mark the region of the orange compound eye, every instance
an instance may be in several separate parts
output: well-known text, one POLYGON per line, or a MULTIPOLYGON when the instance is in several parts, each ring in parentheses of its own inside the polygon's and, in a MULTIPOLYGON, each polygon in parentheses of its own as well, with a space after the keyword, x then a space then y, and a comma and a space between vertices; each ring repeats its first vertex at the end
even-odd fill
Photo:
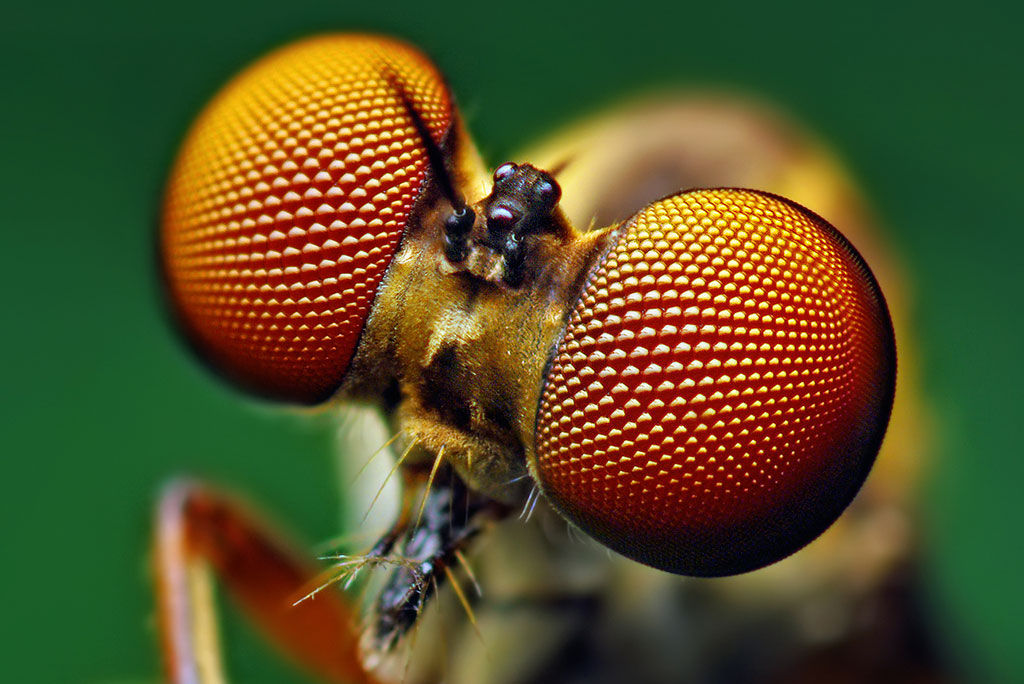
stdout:
POLYGON ((408 107, 414 108, 435 142, 442 145, 453 124, 453 104, 441 76, 424 56, 400 42, 375 37, 327 36, 299 42, 269 55, 232 81, 203 112, 187 136, 170 176, 162 216, 161 248, 169 296, 190 339, 214 367, 248 389, 268 397, 304 403, 323 401, 339 388, 366 322, 376 291, 388 269, 428 172, 428 157, 408 107))
POLYGON ((615 244, 593 272, 551 360, 539 406, 532 468, 546 495, 567 518, 607 546, 642 563, 685 575, 716 576, 752 570, 788 556, 825 530, 852 500, 872 465, 888 421, 894 393, 895 351, 891 321, 878 287, 859 255, 830 224, 790 201, 760 192, 726 189, 688 192, 654 203, 625 224, 615 244))

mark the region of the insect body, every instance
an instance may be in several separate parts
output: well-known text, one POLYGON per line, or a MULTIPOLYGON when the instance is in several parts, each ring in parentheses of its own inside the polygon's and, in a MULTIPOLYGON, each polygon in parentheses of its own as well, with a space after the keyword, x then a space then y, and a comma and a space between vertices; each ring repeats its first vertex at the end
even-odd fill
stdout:
MULTIPOLYGON (((376 37, 330 36, 300 42, 264 59, 229 85, 200 117, 184 144, 168 183, 160 240, 168 292, 179 322, 199 354, 229 379, 263 396, 302 404, 356 400, 377 404, 399 435, 406 492, 397 524, 370 552, 370 558, 394 557, 397 567, 377 602, 364 640, 367 654, 388 650, 408 629, 454 560, 484 526, 526 503, 535 487, 573 524, 624 556, 673 573, 709 576, 746 572, 781 559, 812 540, 838 517, 865 479, 881 442, 892 402, 895 370, 893 334, 884 301, 865 262, 828 222, 791 201, 760 191, 723 188, 680 192, 651 204, 620 224, 581 233, 560 211, 558 176, 526 164, 504 163, 488 178, 467 136, 442 78, 426 59, 404 44, 376 37)), ((164 581, 164 607, 173 633, 175 584, 164 581)), ((163 555, 160 570, 171 576, 176 561, 163 555)), ((171 661, 181 665, 180 646, 171 645, 171 661)))

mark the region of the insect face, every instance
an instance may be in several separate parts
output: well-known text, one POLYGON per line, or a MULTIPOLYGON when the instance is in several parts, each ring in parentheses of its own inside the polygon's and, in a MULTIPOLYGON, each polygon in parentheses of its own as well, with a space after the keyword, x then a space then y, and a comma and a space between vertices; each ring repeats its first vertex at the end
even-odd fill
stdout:
POLYGON ((891 323, 874 279, 852 247, 824 220, 787 200, 756 191, 706 190, 676 194, 649 205, 623 224, 583 233, 571 227, 558 206, 561 192, 555 177, 530 165, 504 164, 494 171, 490 193, 478 195, 488 185, 438 72, 419 54, 400 43, 376 38, 327 37, 288 47, 247 71, 218 97, 190 132, 169 183, 161 241, 171 300, 189 337, 214 366, 245 387, 270 397, 312 404, 332 396, 375 401, 402 436, 410 472, 447 462, 473 494, 507 504, 522 503, 534 479, 561 514, 615 551, 664 570, 695 575, 735 574, 778 560, 813 539, 840 514, 865 479, 881 441, 892 402, 895 361, 891 323))
POLYGON ((411 225, 380 292, 351 371, 353 377, 386 385, 395 403, 391 409, 394 423, 418 445, 407 461, 410 465, 442 452, 469 486, 498 500, 515 504, 528 491, 526 449, 530 445, 542 371, 550 349, 591 265, 605 246, 607 230, 581 235, 571 228, 557 208, 558 185, 547 173, 523 164, 496 183, 489 194, 462 210, 440 196, 424 204, 422 219, 411 225))

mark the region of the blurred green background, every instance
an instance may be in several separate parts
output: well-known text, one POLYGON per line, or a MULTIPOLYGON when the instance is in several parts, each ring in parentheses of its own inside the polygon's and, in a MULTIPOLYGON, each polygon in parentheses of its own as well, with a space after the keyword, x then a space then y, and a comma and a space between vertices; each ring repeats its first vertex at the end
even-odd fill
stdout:
MULTIPOLYGON (((250 2, 234 6, 189 0, 158 6, 141 3, 20 3, 6 8, 0 25, 2 234, 5 247, 1 276, 8 309, 3 329, 3 560, 0 605, 5 682, 134 682, 154 680, 158 672, 146 563, 149 510, 161 482, 176 472, 197 473, 239 485, 313 540, 333 535, 338 512, 330 421, 304 419, 244 402, 193 364, 166 326, 156 292, 151 241, 161 184, 178 140, 197 109, 232 73, 273 46, 311 32, 367 29, 405 37, 432 55, 449 78, 483 152, 494 162, 553 127, 630 94, 665 85, 725 85, 764 95, 792 112, 837 148, 865 189, 910 273, 927 397, 937 413, 939 459, 929 479, 924 504, 927 578, 947 648, 971 681, 1024 681, 1024 622, 1021 410, 1021 154, 1024 150, 1024 59, 1019 36, 1024 17, 1020 4, 957 6, 810 2, 742 7, 734 3, 623 3, 626 11, 570 10, 550 2, 474 3, 445 7, 436 3, 250 2)), ((274 660, 230 659, 238 681, 279 681, 286 676, 274 660)))

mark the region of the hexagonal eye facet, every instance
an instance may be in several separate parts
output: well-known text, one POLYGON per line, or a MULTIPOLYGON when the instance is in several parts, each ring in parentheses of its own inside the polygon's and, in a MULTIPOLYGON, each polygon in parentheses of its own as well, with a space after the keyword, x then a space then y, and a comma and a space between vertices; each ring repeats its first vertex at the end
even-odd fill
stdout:
POLYGON ((895 351, 891 321, 878 287, 860 256, 834 228, 804 208, 776 196, 753 191, 726 189, 688 192, 653 203, 622 226, 616 243, 595 269, 572 313, 546 376, 538 412, 532 468, 547 496, 566 517, 607 546, 637 561, 680 574, 709 576, 739 573, 769 564, 799 549, 827 528, 850 502, 865 479, 880 445, 892 404, 895 375, 895 351))
POLYGON ((160 244, 170 300, 191 341, 212 366, 246 388, 267 397, 312 404, 331 396, 341 383, 370 312, 374 296, 390 264, 428 172, 428 158, 405 103, 411 103, 439 145, 453 124, 453 104, 441 76, 423 55, 398 41, 368 36, 324 36, 300 42, 270 54, 230 82, 199 117, 185 139, 168 182, 162 216, 160 244))

